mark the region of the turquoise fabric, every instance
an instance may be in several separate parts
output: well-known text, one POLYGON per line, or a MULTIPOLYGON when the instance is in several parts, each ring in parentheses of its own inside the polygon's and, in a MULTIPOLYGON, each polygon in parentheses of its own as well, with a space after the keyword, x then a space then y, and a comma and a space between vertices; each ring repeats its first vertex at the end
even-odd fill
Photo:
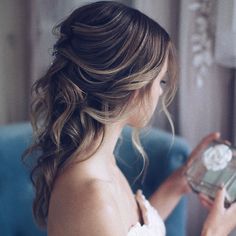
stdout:
MULTIPOLYGON (((33 191, 29 176, 29 172, 21 161, 21 154, 30 143, 32 139, 32 132, 30 124, 28 122, 4 126, 0 127, 0 158, 1 162, 0 169, 0 235, 7 236, 41 236, 47 234, 39 230, 36 226, 33 219, 31 207, 32 205, 33 191)), ((189 150, 188 146, 182 138, 176 137, 172 148, 170 148, 171 140, 171 135, 163 131, 153 128, 150 130, 149 134, 141 133, 141 142, 149 157, 150 163, 144 185, 138 181, 134 184, 131 183, 140 171, 143 163, 137 151, 132 147, 131 138, 132 127, 126 126, 122 132, 123 141, 119 140, 114 153, 117 158, 118 165, 129 181, 134 192, 139 188, 142 188, 145 195, 147 198, 162 182, 168 176, 177 168, 183 164, 189 154, 189 150)), ((184 236, 186 225, 186 200, 183 198, 166 222, 167 230, 167 236, 184 236)))

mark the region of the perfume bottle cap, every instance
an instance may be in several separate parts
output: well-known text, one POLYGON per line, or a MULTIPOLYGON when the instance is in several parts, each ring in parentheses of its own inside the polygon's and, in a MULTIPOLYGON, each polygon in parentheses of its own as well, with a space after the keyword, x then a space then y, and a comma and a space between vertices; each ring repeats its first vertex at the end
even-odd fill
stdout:
POLYGON ((186 172, 186 177, 190 186, 194 192, 198 193, 202 193, 213 199, 215 198, 215 194, 223 183, 226 190, 226 196, 225 203, 229 205, 236 201, 236 148, 234 147, 224 140, 218 140, 211 143, 205 148, 188 168, 186 172))
POLYGON ((202 157, 205 167, 209 170, 216 171, 224 169, 231 160, 233 155, 233 153, 231 149, 227 145, 223 144, 217 144, 215 145, 210 147, 204 152, 202 157))

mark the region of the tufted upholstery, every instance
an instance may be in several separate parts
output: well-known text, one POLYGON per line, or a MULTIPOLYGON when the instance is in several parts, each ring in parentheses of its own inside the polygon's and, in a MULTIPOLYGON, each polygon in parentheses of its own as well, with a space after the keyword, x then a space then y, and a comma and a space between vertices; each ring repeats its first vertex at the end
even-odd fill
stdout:
MULTIPOLYGON (((30 144, 32 131, 29 122, 2 126, 0 129, 0 218, 0 236, 38 236, 47 234, 39 230, 35 225, 32 216, 31 209, 33 194, 33 190, 29 178, 29 172, 21 163, 20 157, 24 149, 30 144)), ((131 142, 131 127, 127 126, 122 131, 123 141, 119 140, 114 152, 117 158, 117 163, 129 181, 133 190, 136 191, 137 188, 142 188, 144 193, 147 197, 156 189, 165 178, 185 161, 189 153, 189 149, 184 140, 178 136, 170 150, 171 139, 171 135, 163 131, 153 128, 150 130, 149 134, 141 133, 141 142, 149 157, 150 163, 147 176, 143 186, 138 182, 132 185, 133 180, 141 170, 142 159, 137 159, 138 153, 133 148, 131 142)), ((186 206, 186 200, 183 198, 166 222, 167 230, 167 236, 185 236, 186 206)))

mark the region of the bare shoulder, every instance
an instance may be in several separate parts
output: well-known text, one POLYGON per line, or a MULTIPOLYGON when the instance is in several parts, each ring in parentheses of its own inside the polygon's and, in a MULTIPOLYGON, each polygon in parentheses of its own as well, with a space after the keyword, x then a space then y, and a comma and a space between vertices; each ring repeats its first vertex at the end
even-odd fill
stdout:
POLYGON ((112 235, 117 236, 124 236, 125 234, 119 213, 111 189, 111 183, 96 179, 90 179, 77 184, 70 183, 68 186, 55 191, 54 195, 52 194, 49 211, 48 224, 48 235, 51 236, 57 235, 78 236, 94 236, 108 236, 112 235))

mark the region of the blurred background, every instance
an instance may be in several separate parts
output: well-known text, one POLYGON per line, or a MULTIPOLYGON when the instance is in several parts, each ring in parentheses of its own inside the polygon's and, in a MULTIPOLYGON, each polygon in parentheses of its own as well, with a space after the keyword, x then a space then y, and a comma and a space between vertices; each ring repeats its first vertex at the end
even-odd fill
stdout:
MULTIPOLYGON (((135 7, 153 18, 169 32, 177 48, 180 66, 180 78, 179 89, 174 101, 170 107, 171 112, 177 134, 185 138, 191 147, 195 146, 201 138, 210 132, 217 131, 221 132, 222 137, 236 143, 236 36, 236 0, 174 0, 122 0, 125 4, 135 7)), ((50 64, 52 59, 51 54, 55 38, 51 32, 53 26, 64 18, 80 5, 93 1, 71 0, 0 0, 0 20, 1 24, 0 35, 0 125, 4 125, 29 120, 30 87, 34 81, 42 75, 50 64)), ((207 213, 200 205, 194 193, 188 195, 188 236, 195 236, 200 235, 202 225, 207 213)), ((164 115, 159 113, 159 108, 157 106, 152 125, 159 128, 170 131, 170 126, 164 115)))

